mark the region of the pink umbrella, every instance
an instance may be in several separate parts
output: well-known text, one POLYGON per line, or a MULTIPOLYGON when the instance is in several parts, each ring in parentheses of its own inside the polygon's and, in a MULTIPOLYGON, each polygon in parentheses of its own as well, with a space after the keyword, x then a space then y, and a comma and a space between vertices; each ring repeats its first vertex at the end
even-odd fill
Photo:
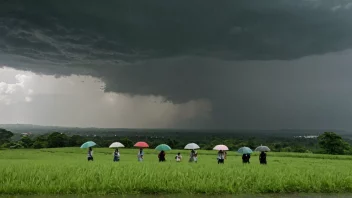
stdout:
POLYGON ((225 145, 218 145, 214 147, 213 150, 221 150, 225 151, 229 150, 227 146, 225 145))
POLYGON ((145 142, 138 142, 133 146, 136 147, 143 148, 147 148, 150 146, 145 142))

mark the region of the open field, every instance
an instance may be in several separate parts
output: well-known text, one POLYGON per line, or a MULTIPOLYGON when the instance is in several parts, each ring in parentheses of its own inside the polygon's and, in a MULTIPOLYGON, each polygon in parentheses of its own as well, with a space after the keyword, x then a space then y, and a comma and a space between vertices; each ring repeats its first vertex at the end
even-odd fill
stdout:
POLYGON ((32 194, 90 194, 94 195, 121 194, 198 194, 243 194, 330 193, 352 193, 352 156, 339 156, 287 153, 268 153, 268 166, 259 165, 257 154, 252 156, 250 165, 242 165, 240 156, 233 152, 229 152, 228 158, 223 165, 217 165, 216 160, 216 151, 199 151, 199 164, 187 163, 188 151, 181 151, 185 160, 180 163, 175 163, 174 156, 177 151, 168 152, 166 157, 168 161, 162 164, 157 161, 157 152, 151 149, 145 150, 145 161, 141 163, 136 160, 137 149, 121 149, 121 162, 116 163, 112 162, 112 149, 94 148, 94 162, 86 162, 86 151, 78 148, 62 148, 60 149, 26 150, 0 150, 0 194, 21 194, 25 195, 32 194))

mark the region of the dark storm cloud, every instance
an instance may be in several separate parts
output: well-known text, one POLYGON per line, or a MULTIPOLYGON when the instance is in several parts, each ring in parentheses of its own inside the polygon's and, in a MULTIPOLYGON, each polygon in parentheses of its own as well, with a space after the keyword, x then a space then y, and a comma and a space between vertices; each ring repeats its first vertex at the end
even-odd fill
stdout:
POLYGON ((242 0, 204 1, 103 1, 64 1, 46 0, 33 2, 16 0, 6 1, 2 0, 0 8, 0 63, 16 68, 57 75, 86 74, 102 78, 106 83, 106 91, 110 91, 136 95, 161 95, 176 103, 202 98, 209 99, 213 106, 213 122, 208 126, 225 127, 262 127, 266 128, 287 127, 303 127, 338 126, 346 122, 342 119, 335 121, 334 117, 349 115, 350 110, 337 111, 350 103, 345 98, 351 96, 342 87, 349 82, 348 60, 341 66, 335 64, 341 62, 338 58, 335 62, 323 61, 315 56, 295 62, 294 59, 346 50, 352 48, 352 1, 342 0, 274 0, 266 1, 258 0, 246 1, 242 0), (341 72, 332 77, 328 75, 337 71, 341 72), (335 93, 339 97, 332 98, 331 93, 335 93))
POLYGON ((94 62, 101 60, 105 63, 112 64, 128 61, 183 55, 189 55, 210 56, 218 58, 259 60, 286 59, 293 59, 314 54, 322 54, 347 49, 352 46, 351 33, 352 15, 350 1, 316 0, 299 0, 295 1, 281 0, 264 1, 258 0, 250 1, 238 0, 240 1, 226 0, 217 2, 211 1, 164 1, 160 0, 148 1, 115 1, 109 0, 102 3, 98 1, 69 1, 41 0, 34 2, 22 0, 7 1, 3 0, 0 9, 1 51, 4 53, 24 55, 30 58, 64 63, 77 62, 94 62))
POLYGON ((149 61, 143 64, 123 67, 119 72, 104 75, 107 79, 107 87, 113 87, 122 92, 137 94, 160 94, 175 102, 184 102, 190 99, 207 98, 213 103, 213 121, 207 125, 228 128, 234 127, 241 128, 330 128, 338 127, 347 128, 352 126, 348 120, 352 113, 352 92, 350 86, 352 73, 350 53, 346 55, 328 55, 324 58, 318 57, 306 58, 294 61, 250 61, 244 62, 222 61, 211 59, 184 58, 149 61))

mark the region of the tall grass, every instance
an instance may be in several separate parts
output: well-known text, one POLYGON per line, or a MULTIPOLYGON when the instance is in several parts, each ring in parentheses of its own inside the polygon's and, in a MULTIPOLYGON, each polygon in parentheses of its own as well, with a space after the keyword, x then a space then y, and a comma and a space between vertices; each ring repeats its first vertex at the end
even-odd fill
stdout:
POLYGON ((336 156, 305 154, 291 154, 287 157, 281 153, 268 153, 268 166, 259 165, 258 158, 254 155, 251 160, 251 164, 243 165, 239 156, 231 151, 224 165, 217 165, 216 160, 216 153, 212 151, 199 151, 199 160, 197 164, 187 162, 188 152, 182 151, 184 162, 176 163, 173 157, 178 151, 167 152, 167 162, 163 163, 157 162, 156 152, 152 150, 146 150, 145 161, 140 163, 136 158, 137 150, 125 149, 121 150, 121 161, 117 163, 112 162, 112 150, 106 149, 94 149, 94 162, 86 162, 86 151, 74 148, 65 148, 61 149, 25 150, 0 150, 0 194, 110 194, 144 194, 163 193, 168 194, 172 193, 193 194, 199 193, 210 194, 242 194, 247 193, 251 194, 274 193, 345 193, 352 192, 352 173, 351 158, 347 156, 336 156))

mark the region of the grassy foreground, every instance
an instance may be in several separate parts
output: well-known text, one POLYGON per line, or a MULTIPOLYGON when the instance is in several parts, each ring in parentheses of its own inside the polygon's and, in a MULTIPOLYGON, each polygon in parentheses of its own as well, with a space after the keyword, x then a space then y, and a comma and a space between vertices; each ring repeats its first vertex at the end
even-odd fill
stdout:
POLYGON ((187 163, 188 151, 182 151, 184 161, 180 163, 175 162, 174 155, 177 151, 168 152, 166 157, 168 161, 162 164, 157 161, 157 152, 151 149, 146 151, 145 161, 141 163, 136 160, 137 150, 127 149, 121 149, 121 162, 116 163, 112 162, 112 149, 94 149, 94 162, 86 162, 86 151, 78 148, 64 148, 60 149, 26 150, 0 150, 0 194, 103 194, 149 194, 158 193, 171 194, 175 193, 190 194, 200 193, 205 194, 250 194, 283 193, 352 193, 352 156, 337 156, 306 154, 278 153, 268 153, 268 166, 260 166, 257 155, 253 155, 249 165, 242 165, 240 156, 231 151, 224 165, 216 164, 216 151, 199 151, 199 164, 187 163))

